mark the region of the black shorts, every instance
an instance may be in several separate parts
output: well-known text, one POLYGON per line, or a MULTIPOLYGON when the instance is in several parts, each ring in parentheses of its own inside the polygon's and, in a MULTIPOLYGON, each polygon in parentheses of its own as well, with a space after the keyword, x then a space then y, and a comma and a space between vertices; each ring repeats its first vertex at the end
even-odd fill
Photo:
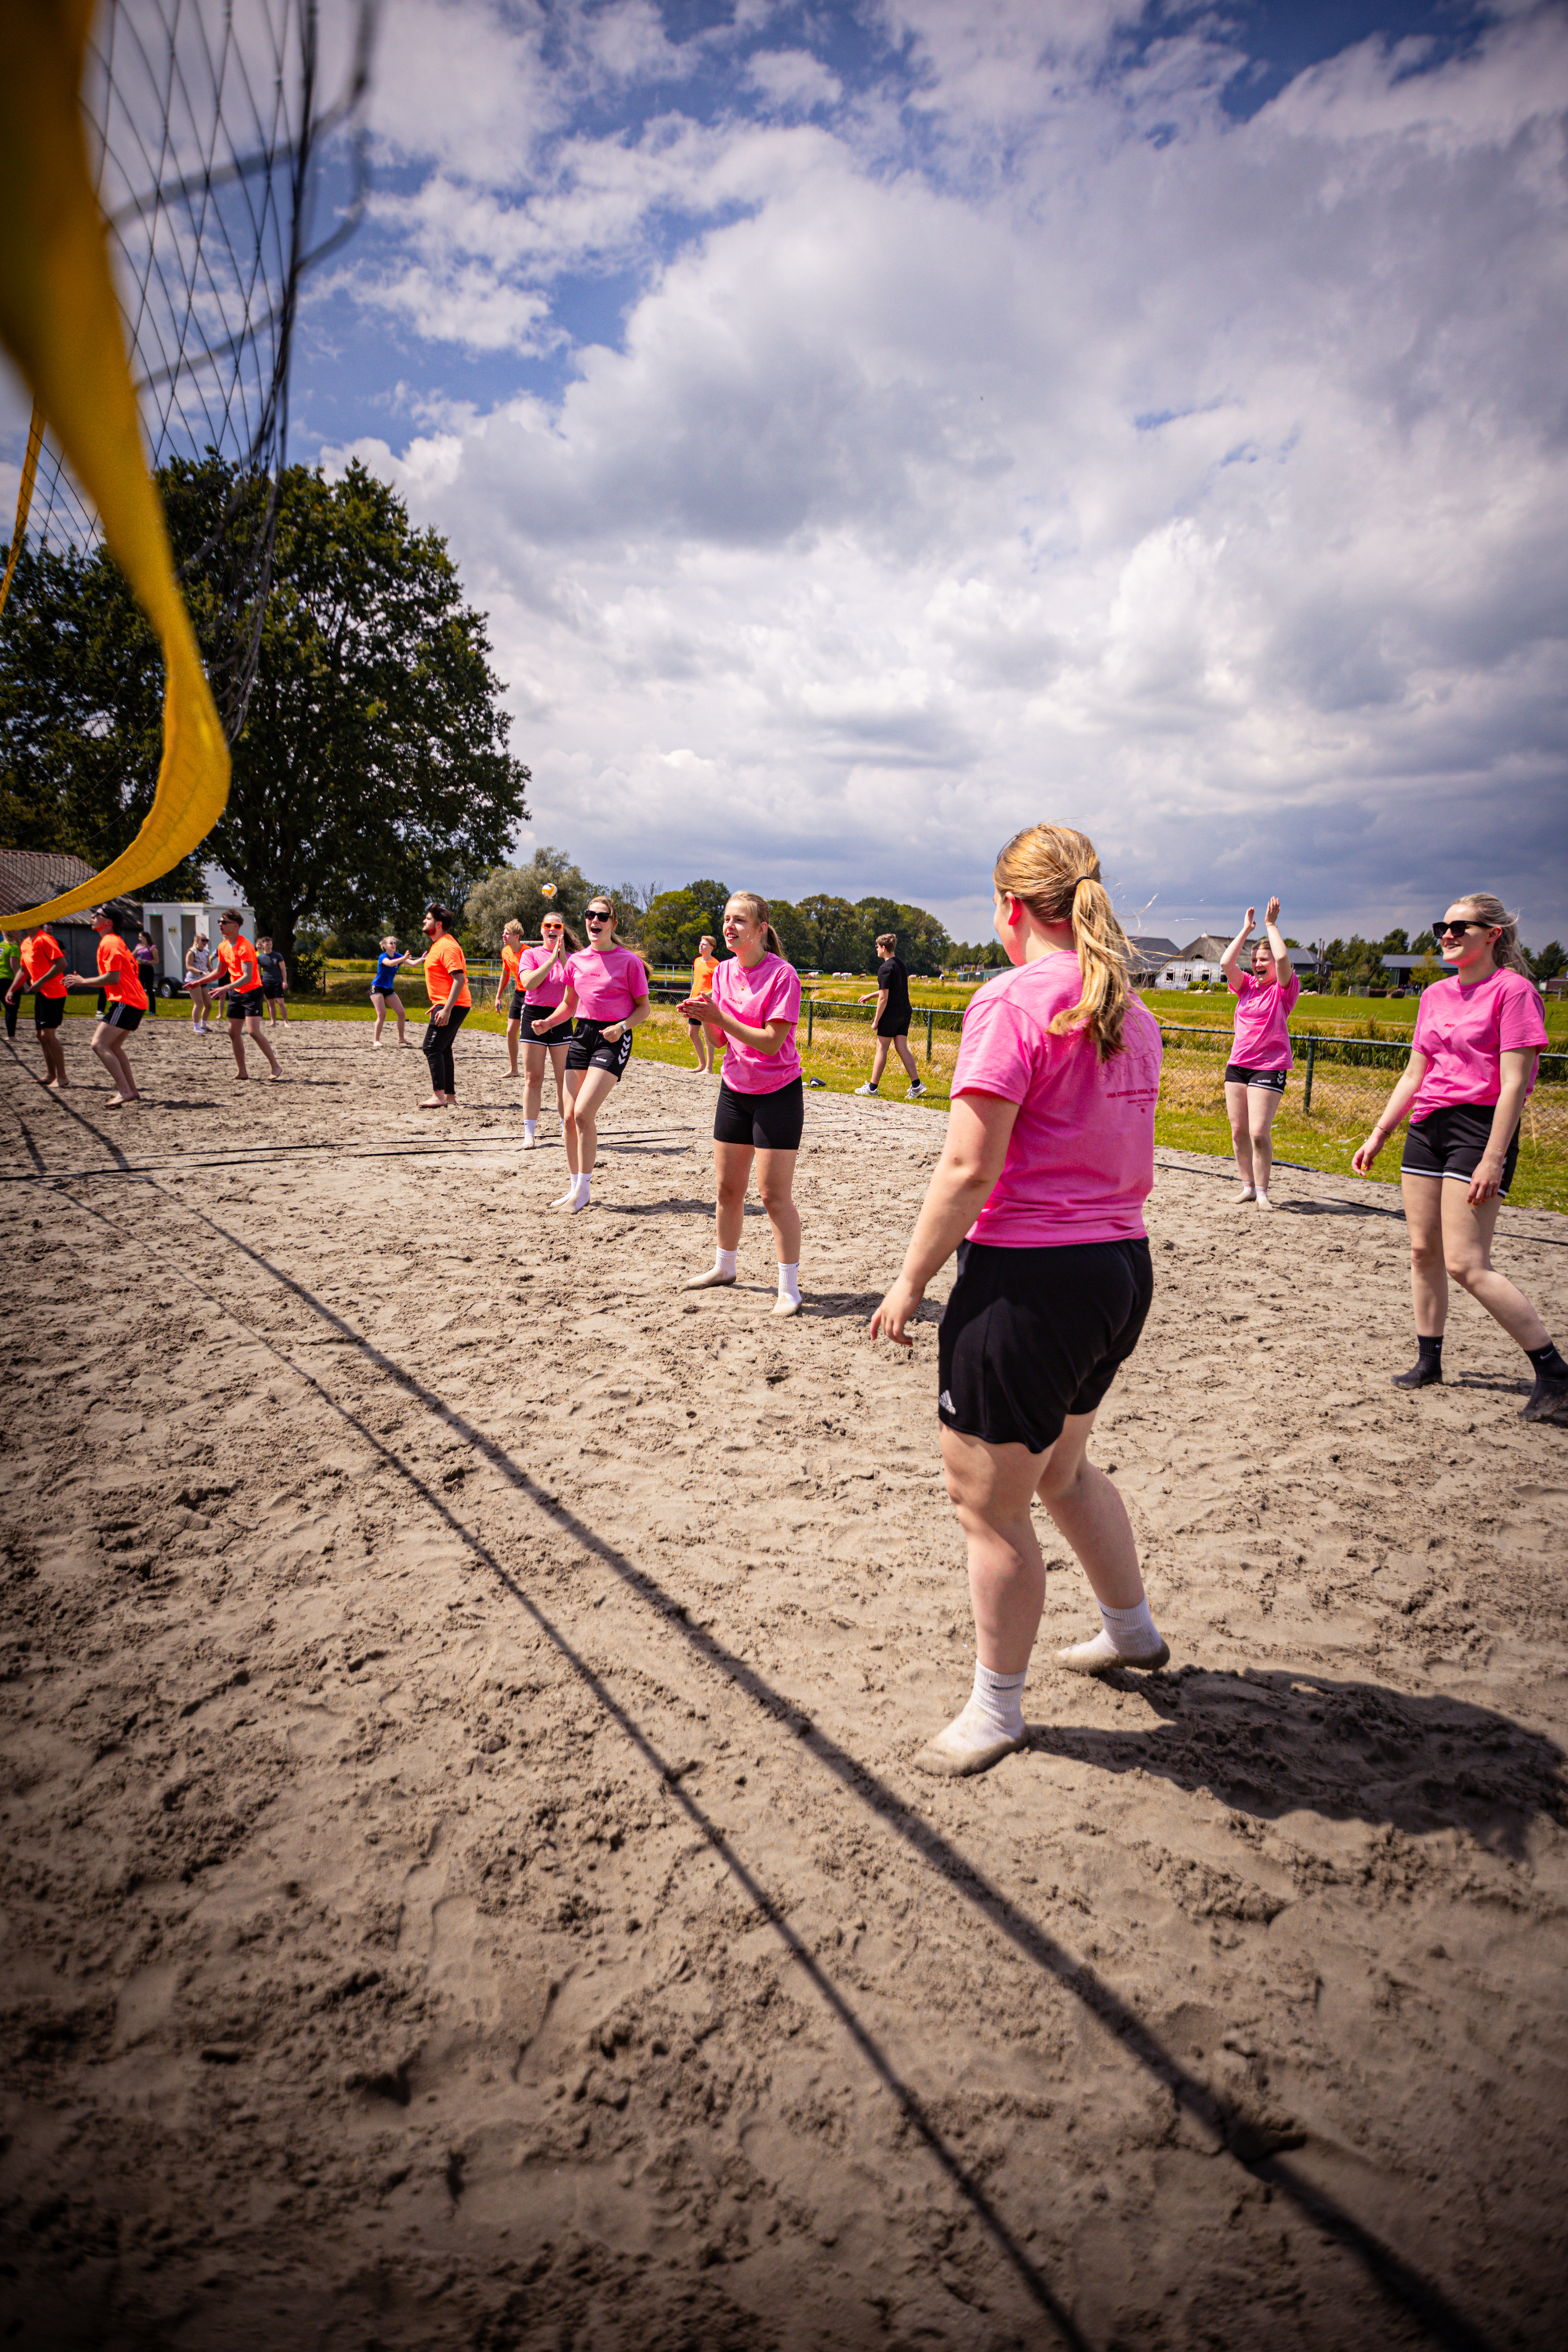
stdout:
POLYGON ((911 1021, 908 1014, 886 1013, 875 1024, 875 1034, 878 1037, 889 1040, 909 1034, 911 1021))
POLYGON ((264 998, 267 1003, 279 1002, 283 997, 284 992, 281 987, 274 987, 267 986, 263 990, 264 998))
MULTIPOLYGON (((1494 1106, 1490 1104, 1464 1104, 1439 1108, 1408 1127, 1402 1160, 1402 1173, 1468 1181, 1474 1174, 1490 1139, 1494 1106)), ((1507 1196, 1517 1167, 1520 1129, 1516 1127, 1504 1156, 1500 1194, 1507 1196)))
POLYGON ((67 1001, 65 994, 54 997, 35 993, 34 1005, 35 1030, 40 1033, 59 1027, 64 1016, 67 1001))
POLYGON ((231 992, 227 995, 226 1016, 230 1021, 260 1016, 265 1002, 264 991, 260 987, 242 992, 231 992))
MULTIPOLYGON (((633 1031, 627 1027, 617 1043, 605 1043, 603 1037, 604 1028, 616 1024, 591 1021, 578 1021, 574 1025, 568 1047, 566 1067, 568 1072, 597 1068, 606 1070, 618 1079, 630 1059, 633 1048, 633 1031)), ((558 1038, 562 1031, 558 1028, 552 1034, 558 1038)))
POLYGON ((132 1007, 123 1002, 110 1004, 104 1017, 104 1024, 114 1027, 123 1034, 132 1034, 139 1026, 143 1016, 142 1009, 132 1007))
POLYGON ((957 1278, 942 1316, 939 1338, 940 1418, 944 1425, 994 1445, 1018 1443, 1040 1454, 1058 1438, 1066 1417, 1094 1411, 1137 1344, 1152 1298, 1152 1267, 1147 1239, 1053 1247, 1009 1248, 964 1241, 959 1247, 957 1278))
POLYGON ((1285 1089, 1289 1074, 1286 1069, 1266 1070, 1237 1064, 1227 1064, 1225 1074, 1226 1082, 1269 1090, 1281 1094, 1285 1089))
POLYGON ((804 1087, 799 1076, 782 1088, 761 1095, 734 1091, 721 1078, 712 1134, 716 1142, 743 1145, 752 1149, 794 1151, 799 1149, 804 1125, 804 1087))
POLYGON ((520 1039, 523 1042, 537 1042, 551 1045, 562 1045, 569 1043, 573 1033, 568 1024, 558 1023, 541 1031, 535 1024, 546 1021, 558 1010, 558 1006, 542 1003, 531 1004, 514 994, 510 1017, 518 1019, 520 1024, 520 1039))

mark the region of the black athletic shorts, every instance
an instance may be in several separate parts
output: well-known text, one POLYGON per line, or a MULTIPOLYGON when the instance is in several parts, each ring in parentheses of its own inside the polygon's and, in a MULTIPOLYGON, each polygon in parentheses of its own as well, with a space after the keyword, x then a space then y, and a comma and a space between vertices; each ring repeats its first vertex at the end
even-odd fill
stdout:
POLYGON ((280 1001, 285 993, 280 986, 277 987, 266 986, 263 991, 264 1000, 268 1003, 280 1001))
POLYGON ((244 992, 230 992, 227 997, 226 1017, 231 1021, 250 1017, 259 1017, 263 1011, 265 997, 264 990, 258 987, 244 992))
MULTIPOLYGON (((604 1029, 616 1024, 579 1020, 575 1024, 569 1043, 565 1067, 568 1072, 598 1068, 609 1071, 618 1079, 630 1059, 633 1048, 633 1031, 627 1027, 617 1043, 605 1043, 603 1037, 604 1029)), ((558 1038, 562 1031, 558 1028, 552 1034, 558 1038)))
POLYGON ((879 1037, 889 1040, 909 1034, 910 1023, 909 1015, 885 1014, 875 1025, 874 1034, 879 1037))
POLYGON ((721 1078, 712 1134, 716 1142, 744 1145, 757 1150, 798 1150, 804 1124, 804 1092, 802 1077, 798 1076, 782 1088, 761 1095, 732 1090, 721 1078))
POLYGON ((1094 1411, 1137 1344, 1152 1298, 1152 1267, 1146 1238, 1119 1242, 1016 1249, 964 1241, 958 1249, 958 1276, 943 1313, 939 1337, 940 1417, 944 1425, 993 1444, 1018 1443, 1040 1454, 1058 1438, 1066 1417, 1094 1411))
POLYGON ((572 1035, 571 1026, 563 1022, 542 1030, 535 1024, 548 1020, 560 1008, 543 1003, 532 1004, 514 994, 509 1017, 520 1021, 520 1039, 523 1042, 536 1042, 556 1045, 568 1045, 572 1035))
POLYGON ((1268 1070, 1235 1064, 1227 1064, 1225 1074, 1226 1082, 1270 1090, 1282 1094, 1285 1089, 1289 1074, 1285 1069, 1268 1070))
POLYGON ((133 1034, 143 1017, 142 1011, 121 1002, 110 1004, 104 1017, 105 1024, 112 1026, 124 1034, 133 1034))
POLYGON ((53 997, 35 992, 34 1004, 34 1019, 36 1031, 40 1033, 58 1027, 64 1017, 67 1002, 66 994, 53 997))
MULTIPOLYGON (((1439 1108, 1409 1126, 1403 1153, 1402 1172, 1468 1181, 1473 1175, 1489 1142, 1494 1104, 1464 1104, 1439 1108)), ((1516 1170, 1519 1150, 1519 1129, 1516 1126, 1504 1157, 1500 1195, 1507 1196, 1516 1170)))

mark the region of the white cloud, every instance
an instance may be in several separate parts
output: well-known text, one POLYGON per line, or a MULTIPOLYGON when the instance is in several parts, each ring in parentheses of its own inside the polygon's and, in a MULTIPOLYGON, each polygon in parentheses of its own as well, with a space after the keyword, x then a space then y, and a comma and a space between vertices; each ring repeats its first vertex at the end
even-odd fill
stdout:
MULTIPOLYGON (((384 209, 398 258, 363 288, 416 330, 491 351, 538 343, 561 277, 634 259, 645 274, 620 346, 584 349, 562 396, 436 412, 437 430, 362 449, 452 541, 471 593, 487 604, 534 777, 538 837, 570 840, 596 871, 715 872, 779 891, 886 886, 932 905, 974 907, 992 850, 1018 824, 1047 812, 1087 824, 1131 898, 1227 905, 1278 886, 1330 919, 1407 919, 1435 887, 1530 885, 1560 935, 1568 925, 1559 820, 1568 499, 1561 389, 1567 36, 1556 14, 1527 11, 1494 26, 1470 57, 1434 68, 1371 43, 1311 71, 1244 124, 1216 104, 1239 54, 1206 29, 1109 70, 1129 8, 901 5, 887 21, 913 40, 939 169, 889 161, 888 108, 862 91, 831 128, 669 114, 622 134, 562 123, 530 187, 469 168, 449 142, 423 187, 384 209), (996 168, 995 123, 1011 125, 1005 171, 996 168), (701 225, 674 246, 662 222, 701 225)), ((818 86, 775 49, 744 68, 778 104, 818 86)), ((544 125, 550 93, 491 109, 544 125)), ((628 57, 649 20, 619 11, 628 57)), ((608 72, 580 43, 565 73, 608 72)))
POLYGON ((747 65, 748 79, 776 107, 807 110, 818 105, 835 105, 844 93, 840 79, 808 51, 797 50, 752 52, 747 65))

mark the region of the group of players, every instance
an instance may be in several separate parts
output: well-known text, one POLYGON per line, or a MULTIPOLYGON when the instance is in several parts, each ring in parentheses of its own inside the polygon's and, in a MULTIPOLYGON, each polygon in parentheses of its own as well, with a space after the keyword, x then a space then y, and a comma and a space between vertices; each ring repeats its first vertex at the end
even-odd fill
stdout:
MULTIPOLYGON (((1162 1035, 1131 986, 1130 949, 1102 884, 1093 843, 1075 829, 1040 824, 1010 840, 994 866, 994 921, 1009 966, 977 992, 964 1014, 945 1139, 896 1279, 870 1319, 870 1332, 905 1347, 927 1287, 955 1251, 958 1271, 940 1322, 938 1418, 946 1487, 966 1542, 977 1654, 969 1700, 915 1760, 935 1775, 974 1773, 1024 1744, 1023 1692, 1043 1608, 1046 1572, 1030 1511, 1037 1496, 1082 1565, 1101 1614, 1099 1633, 1057 1655, 1074 1673, 1160 1669, 1171 1654, 1152 1618, 1129 1519, 1114 1482, 1087 1457, 1098 1407, 1140 1339, 1153 1290, 1142 1205, 1152 1189, 1162 1035)), ((1547 1038, 1540 999, 1523 964, 1515 920, 1490 893, 1458 898, 1435 926, 1453 973, 1423 993, 1408 1064, 1352 1164, 1363 1173, 1408 1117, 1401 1181, 1411 1248, 1418 1361, 1394 1383, 1412 1390, 1439 1381, 1450 1279, 1464 1287, 1523 1349, 1535 1374, 1523 1418, 1568 1425, 1568 1367, 1531 1302, 1491 1265, 1491 1240, 1517 1163, 1519 1119, 1547 1038)), ((715 1113, 716 1243, 713 1265, 685 1286, 700 1290, 735 1284, 745 1195, 754 1172, 774 1241, 778 1315, 800 1313, 801 1221, 792 1192, 805 1118, 797 1034, 802 990, 757 893, 739 892, 723 909, 724 960, 704 940, 683 1013, 708 1069, 724 1054, 715 1113)), ((535 1150, 546 1059, 553 1069, 570 1182, 552 1206, 574 1213, 588 1207, 600 1110, 625 1072, 650 1003, 647 967, 616 940, 615 902, 597 893, 584 910, 585 943, 552 910, 535 945, 507 925, 498 1011, 507 990, 510 1068, 524 1056, 524 1150, 535 1150)), ((1272 898, 1256 944, 1252 908, 1221 960, 1237 1004, 1226 1091, 1243 1202, 1270 1207, 1271 1130, 1292 1063, 1287 1020, 1299 989, 1272 898)), ((456 1103, 452 1044, 473 1002, 451 910, 433 903, 425 915, 429 1108, 456 1103)), ((133 959, 104 911, 96 916, 106 1008, 92 1045, 114 1082, 113 1108, 138 1098, 123 1047, 146 1004, 133 959)), ((67 987, 58 942, 34 931, 7 998, 33 986, 51 1087, 65 1083, 57 1029, 67 987)), ((228 915, 218 956, 241 1076, 245 1031, 262 1037, 257 954, 228 915)), ((392 1009, 403 1035, 396 973, 410 959, 386 940, 375 976, 376 1038, 392 1009)), ((898 1032, 881 1029, 889 991, 879 971, 879 1067, 898 1032)))

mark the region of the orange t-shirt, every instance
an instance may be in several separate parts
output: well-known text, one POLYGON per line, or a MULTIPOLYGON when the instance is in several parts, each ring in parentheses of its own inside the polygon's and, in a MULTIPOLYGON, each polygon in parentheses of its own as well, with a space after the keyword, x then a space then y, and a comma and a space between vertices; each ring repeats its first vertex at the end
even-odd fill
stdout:
POLYGON ((502 975, 500 991, 505 992, 509 980, 514 989, 518 986, 518 974, 520 961, 520 950, 503 945, 501 951, 502 975))
POLYGON ((719 960, 715 958, 700 956, 693 960, 693 994, 697 996, 711 995, 714 974, 718 968, 719 960))
POLYGON ((450 1002, 459 1008, 470 1007, 472 1002, 468 982, 465 958, 459 944, 450 934, 443 933, 429 949, 425 960, 425 972, 432 1007, 450 1002), (455 998, 447 993, 454 979, 458 984, 455 998))
POLYGON ((149 1002, 135 955, 117 934, 106 933, 99 938, 97 955, 99 977, 104 982, 106 1000, 110 1003, 123 1003, 132 1009, 146 1012, 149 1002))
POLYGON ((68 993, 62 974, 65 961, 64 950, 50 934, 40 932, 23 941, 20 948, 20 957, 26 982, 37 994, 49 999, 63 997, 68 993), (61 970, 51 970, 58 965, 61 970))
POLYGON ((254 945, 241 934, 232 941, 221 941, 216 952, 217 959, 236 990, 245 994, 262 988, 262 977, 254 945))

